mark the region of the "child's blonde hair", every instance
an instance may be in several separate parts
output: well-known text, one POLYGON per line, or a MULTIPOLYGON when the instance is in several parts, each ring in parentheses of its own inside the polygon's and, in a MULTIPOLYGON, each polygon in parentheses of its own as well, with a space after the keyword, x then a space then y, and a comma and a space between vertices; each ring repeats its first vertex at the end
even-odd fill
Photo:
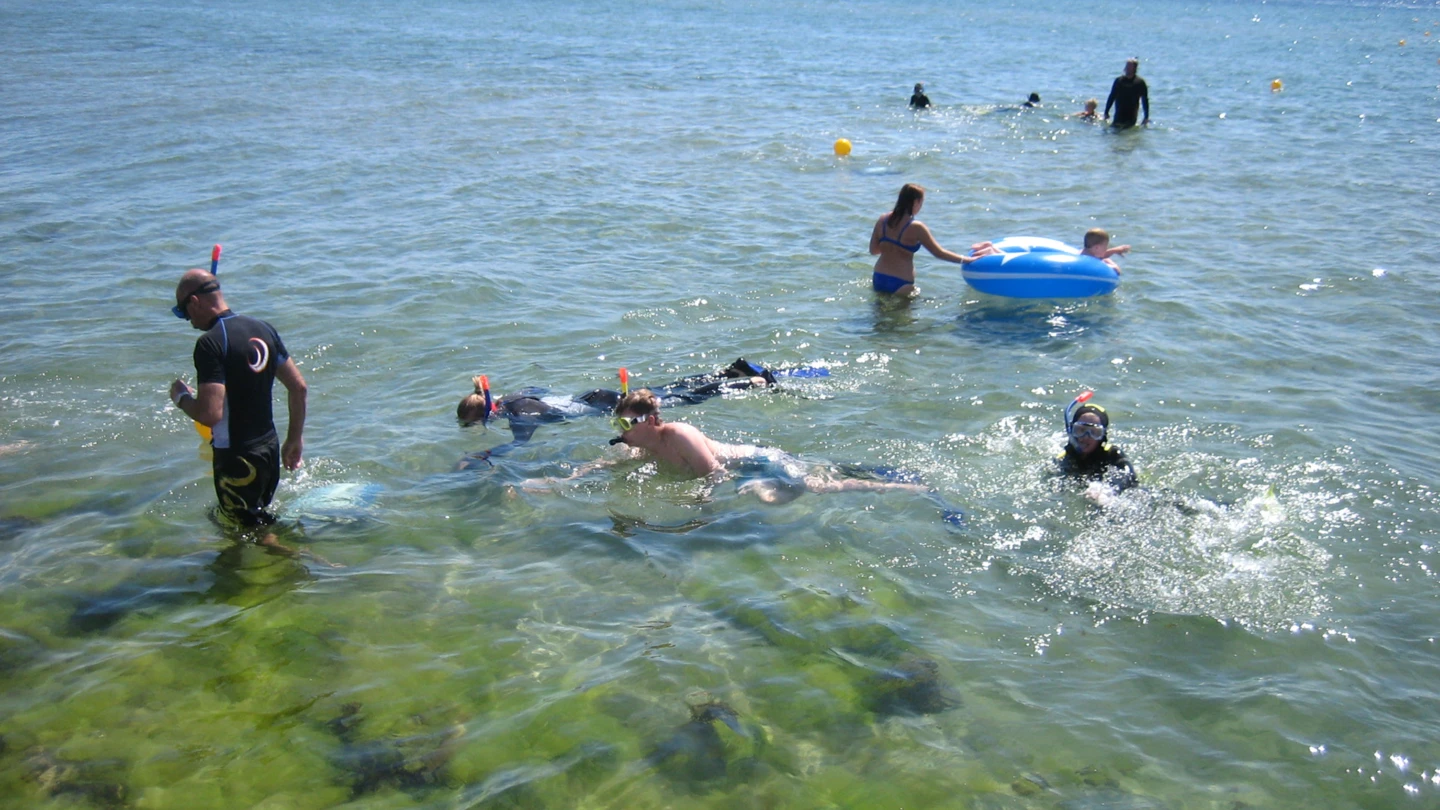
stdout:
POLYGON ((1088 249, 1098 244, 1107 243, 1110 241, 1109 235, 1103 228, 1092 228, 1086 232, 1084 239, 1084 247, 1088 249))
POLYGON ((615 407, 615 414, 633 413, 638 416, 657 414, 660 407, 658 398, 651 390, 642 388, 631 392, 622 397, 615 407))
POLYGON ((482 377, 477 375, 472 380, 474 387, 474 392, 463 398, 457 407, 457 419, 466 426, 484 420, 488 415, 485 398, 482 386, 482 377))

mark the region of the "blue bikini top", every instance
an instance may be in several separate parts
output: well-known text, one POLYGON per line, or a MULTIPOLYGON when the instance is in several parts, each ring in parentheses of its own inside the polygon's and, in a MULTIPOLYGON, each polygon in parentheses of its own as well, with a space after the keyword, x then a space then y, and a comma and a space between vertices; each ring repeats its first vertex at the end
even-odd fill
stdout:
POLYGON ((913 221, 913 216, 901 228, 896 238, 890 238, 885 233, 885 226, 882 224, 882 229, 881 236, 878 241, 882 243, 888 243, 893 244, 908 252, 917 253, 922 244, 918 242, 913 245, 907 245, 900 241, 905 231, 913 221))

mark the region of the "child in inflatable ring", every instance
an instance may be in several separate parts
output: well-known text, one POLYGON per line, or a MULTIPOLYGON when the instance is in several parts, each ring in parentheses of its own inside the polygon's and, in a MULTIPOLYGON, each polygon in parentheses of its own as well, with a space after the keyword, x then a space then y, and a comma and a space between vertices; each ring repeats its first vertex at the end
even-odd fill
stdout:
POLYGON ((1109 245, 1110 236, 1103 228, 1092 228, 1086 232, 1084 239, 1084 246, 1080 254, 1097 258, 1103 261, 1117 273, 1121 273, 1120 266, 1109 257, 1116 255, 1124 255, 1131 249, 1131 245, 1123 245, 1112 248, 1109 245))

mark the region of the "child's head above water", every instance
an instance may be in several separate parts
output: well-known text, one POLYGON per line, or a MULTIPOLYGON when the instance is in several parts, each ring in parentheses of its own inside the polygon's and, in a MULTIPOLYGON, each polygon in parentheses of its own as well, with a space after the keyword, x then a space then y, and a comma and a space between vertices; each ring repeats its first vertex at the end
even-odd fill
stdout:
POLYGON ((457 418, 462 424, 467 426, 476 422, 484 421, 489 415, 489 408, 482 385, 482 376, 475 376, 472 381, 474 385, 474 391, 462 399, 457 407, 457 418))

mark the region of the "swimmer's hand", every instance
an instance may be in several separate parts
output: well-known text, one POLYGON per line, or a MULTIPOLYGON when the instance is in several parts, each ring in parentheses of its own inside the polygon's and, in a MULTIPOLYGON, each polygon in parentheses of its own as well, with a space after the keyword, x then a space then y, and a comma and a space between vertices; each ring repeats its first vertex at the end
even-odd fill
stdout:
POLYGON ((178 408, 182 398, 186 397, 195 398, 196 396, 195 391, 186 383, 181 379, 177 378, 172 383, 169 390, 169 396, 178 408))
POLYGON ((515 488, 528 493, 538 494, 555 492, 554 485, 565 480, 547 476, 539 478, 526 479, 517 484, 512 487, 512 492, 515 488))
POLYGON ((1116 496, 1114 490, 1109 486, 1100 482, 1094 482, 1089 484, 1084 492, 1084 497, 1099 506, 1106 507, 1112 504, 1115 500, 1116 496))
POLYGON ((579 466, 568 475, 563 477, 548 476, 526 479, 517 485, 522 491, 537 493, 554 492, 555 485, 568 483, 577 479, 595 469, 600 465, 593 463, 579 466))
POLYGON ((302 466, 303 441, 300 437, 288 437, 282 445, 282 462, 286 469, 293 471, 302 466))

